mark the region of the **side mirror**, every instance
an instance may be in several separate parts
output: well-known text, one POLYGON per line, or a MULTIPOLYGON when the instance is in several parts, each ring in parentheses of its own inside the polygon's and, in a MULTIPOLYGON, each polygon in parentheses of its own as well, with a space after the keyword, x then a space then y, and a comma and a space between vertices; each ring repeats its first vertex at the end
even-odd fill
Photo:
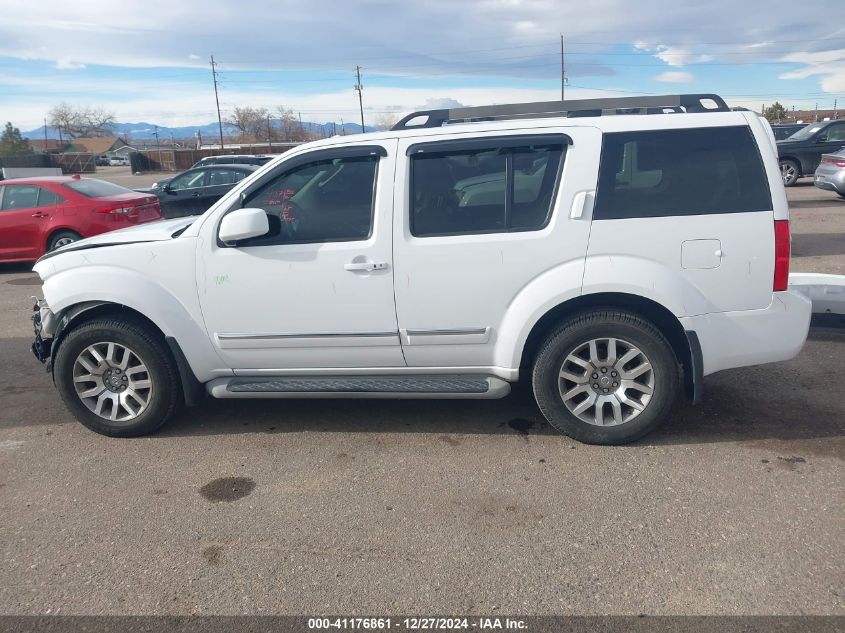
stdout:
POLYGON ((170 183, 167 183, 162 186, 162 191, 168 194, 176 195, 175 194, 175 192, 171 187, 170 183))
POLYGON ((225 243, 232 243, 246 239, 263 236, 269 232, 269 223, 267 215, 263 209, 253 208, 242 208, 228 213, 221 222, 219 232, 219 239, 225 243))

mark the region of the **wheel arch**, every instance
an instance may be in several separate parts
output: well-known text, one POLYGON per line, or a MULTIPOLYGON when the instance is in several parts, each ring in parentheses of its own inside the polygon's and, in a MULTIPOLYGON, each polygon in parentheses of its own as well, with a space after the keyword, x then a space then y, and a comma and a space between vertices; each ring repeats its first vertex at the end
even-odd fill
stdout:
MULTIPOLYGON (((91 301, 74 305, 64 310, 60 315, 50 351, 51 356, 54 360, 65 336, 75 328, 95 319, 109 317, 132 320, 140 323, 149 328, 157 339, 162 343, 166 353, 177 368, 185 404, 191 406, 198 403, 202 392, 201 384, 187 361, 183 351, 174 337, 166 335, 154 321, 139 311, 129 306, 107 301, 91 301)), ((51 362, 50 369, 53 374, 54 364, 51 362)))
POLYGON ((804 166, 801 160, 797 156, 790 154, 786 154, 788 155, 779 156, 777 161, 788 160, 794 162, 798 167, 800 177, 804 175, 804 166))
POLYGON ((686 332, 677 316, 663 305, 654 300, 639 295, 617 292, 597 292, 578 296, 558 304, 550 309, 534 324, 527 337, 521 353, 520 370, 529 367, 545 336, 561 321, 581 312, 597 309, 622 309, 632 312, 653 323, 666 337, 678 362, 683 368, 685 390, 688 397, 695 402, 700 398, 701 384, 700 358, 701 352, 695 333, 686 332))
POLYGON ((62 226, 54 226, 49 229, 43 241, 44 253, 49 252, 49 247, 52 240, 57 233, 68 232, 76 234, 83 240, 85 236, 78 230, 70 227, 62 226))

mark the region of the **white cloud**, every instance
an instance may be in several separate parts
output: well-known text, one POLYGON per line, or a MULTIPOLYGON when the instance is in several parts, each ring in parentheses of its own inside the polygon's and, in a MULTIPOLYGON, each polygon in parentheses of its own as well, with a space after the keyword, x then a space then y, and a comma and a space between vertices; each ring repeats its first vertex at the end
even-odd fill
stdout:
POLYGON ((803 79, 814 76, 820 76, 820 86, 825 92, 834 93, 840 93, 845 92, 845 48, 827 51, 815 52, 801 52, 793 53, 783 56, 781 60, 787 62, 802 64, 803 68, 783 73, 778 78, 786 80, 803 79))
POLYGON ((690 47, 680 46, 668 46, 660 44, 652 46, 644 42, 635 42, 635 49, 654 53, 654 57, 673 67, 681 67, 693 63, 702 63, 714 60, 714 56, 709 54, 694 53, 690 47))
POLYGON ((198 60, 202 58, 198 55, 192 53, 188 55, 188 59, 193 60, 198 60))
POLYGON ((67 59, 63 58, 56 61, 55 68, 61 70, 78 70, 86 68, 85 64, 74 62, 67 59))
POLYGON ((654 80, 661 82, 672 83, 689 83, 693 81, 693 76, 691 73, 682 71, 666 71, 654 77, 654 80))

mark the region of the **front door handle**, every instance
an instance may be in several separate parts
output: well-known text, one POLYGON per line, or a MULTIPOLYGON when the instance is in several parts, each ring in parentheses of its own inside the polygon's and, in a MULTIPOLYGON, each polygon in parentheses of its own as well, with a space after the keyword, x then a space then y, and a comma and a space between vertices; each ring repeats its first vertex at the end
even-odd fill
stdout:
POLYGON ((45 218, 49 215, 43 212, 36 212, 31 215, 31 217, 36 218, 45 218))
POLYGON ((344 264, 344 269, 348 271, 357 271, 372 272, 376 270, 383 270, 387 269, 388 265, 386 262, 379 263, 367 261, 356 262, 355 261, 344 264))
POLYGON ((591 211, 594 203, 594 197, 595 191, 580 191, 574 197, 570 213, 570 219, 581 219, 591 211))

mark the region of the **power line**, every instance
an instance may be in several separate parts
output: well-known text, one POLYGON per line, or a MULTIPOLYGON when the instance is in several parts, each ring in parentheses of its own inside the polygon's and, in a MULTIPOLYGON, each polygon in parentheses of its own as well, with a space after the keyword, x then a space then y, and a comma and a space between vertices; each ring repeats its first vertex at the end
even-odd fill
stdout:
POLYGON ((213 78, 216 105, 219 130, 220 149, 224 149, 222 119, 220 111, 219 99, 217 85, 217 80, 216 65, 212 53, 210 60, 213 78))

